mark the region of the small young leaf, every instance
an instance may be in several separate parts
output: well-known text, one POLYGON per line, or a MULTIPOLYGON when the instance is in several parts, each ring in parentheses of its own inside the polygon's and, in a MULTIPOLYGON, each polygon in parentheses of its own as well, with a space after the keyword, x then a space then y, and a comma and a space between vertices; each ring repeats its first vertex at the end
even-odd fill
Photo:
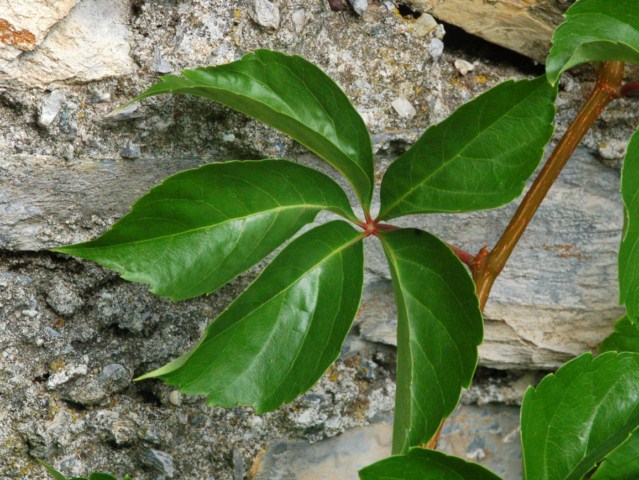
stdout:
POLYGON ((526 478, 538 480, 579 480, 618 447, 623 444, 639 425, 639 354, 606 352, 595 358, 589 353, 580 356, 561 367, 556 373, 545 377, 536 389, 530 388, 524 397, 521 418, 523 459, 526 478))
POLYGON ((619 269, 620 300, 626 307, 628 318, 634 325, 639 319, 639 131, 634 134, 629 143, 622 168, 621 191, 624 204, 625 218, 624 229, 619 254, 618 271, 619 269))
POLYGON ((442 123, 428 129, 416 143, 390 166, 383 178, 381 189, 381 219, 389 219, 415 213, 464 212, 498 207, 511 201, 522 193, 525 181, 536 168, 553 131, 552 123, 555 113, 554 100, 557 90, 549 86, 544 77, 535 80, 509 81, 501 84, 461 107, 442 123))
POLYGON ((469 463, 457 457, 449 456, 437 451, 418 448, 412 448, 407 455, 393 456, 360 470, 359 475, 361 480, 497 480, 501 480, 498 476, 478 464, 469 463))
MULTIPOLYGON (((36 459, 47 471, 55 480, 87 480, 86 478, 82 477, 75 477, 68 479, 62 474, 58 471, 41 460, 40 459, 36 459)), ((93 473, 89 476, 88 480, 117 480, 114 476, 108 474, 102 473, 93 473)), ((122 480, 132 480, 128 475, 122 480)))
POLYGON ((154 294, 181 300, 212 292, 261 260, 306 224, 312 221, 320 210, 327 209, 348 217, 354 217, 345 192, 328 177, 312 169, 283 160, 262 160, 211 164, 174 175, 153 189, 133 206, 132 211, 96 240, 56 249, 56 251, 81 257, 118 271, 125 279, 149 284, 154 294))
POLYGON ((628 440, 608 456, 597 470, 590 480, 637 480, 639 477, 639 434, 636 430, 628 440))
POLYGON ((137 101, 151 96, 168 93, 197 95, 220 103, 257 119, 283 132, 314 152, 342 173, 353 186, 365 208, 369 208, 374 184, 374 168, 371 141, 365 124, 346 96, 334 82, 317 67, 303 58, 266 50, 256 50, 238 61, 219 66, 182 71, 183 77, 164 76, 159 83, 153 86, 132 101, 137 101))
POLYGON ((477 347, 483 338, 483 323, 473 281, 465 268, 450 249, 438 239, 430 234, 416 229, 402 229, 380 235, 391 269, 398 312, 398 332, 397 383, 393 443, 393 454, 404 453, 411 447, 425 444, 436 433, 441 421, 453 411, 459 400, 462 387, 469 387, 477 362, 477 347))
POLYGON ((600 348, 601 353, 608 351, 627 352, 632 352, 639 353, 639 327, 631 323, 627 316, 623 316, 614 326, 614 332, 603 341, 600 348))
POLYGON ((546 62, 547 75, 550 82, 555 84, 563 72, 576 65, 591 61, 623 61, 639 65, 639 8, 636 0, 579 0, 566 12, 565 21, 558 27, 553 36, 553 46, 546 62))
POLYGON ((363 283, 363 258, 362 235, 345 222, 335 221, 311 230, 293 241, 280 253, 251 286, 232 303, 208 328, 204 336, 193 350, 165 366, 140 378, 158 377, 188 394, 206 394, 209 403, 220 406, 251 405, 259 412, 273 410, 310 388, 336 359, 358 309, 363 283))

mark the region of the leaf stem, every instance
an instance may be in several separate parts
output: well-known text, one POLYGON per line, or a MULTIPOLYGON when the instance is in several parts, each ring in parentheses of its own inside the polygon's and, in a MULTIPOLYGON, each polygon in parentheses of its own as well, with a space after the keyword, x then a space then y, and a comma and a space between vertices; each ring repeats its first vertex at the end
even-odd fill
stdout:
POLYGON ((634 82, 628 82, 621 86, 620 95, 623 97, 634 97, 639 96, 639 80, 634 82))
POLYGON ((587 132, 599 117, 606 106, 612 101, 620 97, 624 68, 624 62, 605 62, 599 73, 596 85, 588 100, 568 128, 522 201, 518 209, 500 238, 493 250, 476 262, 473 274, 476 284, 481 310, 484 308, 495 280, 503 269, 514 249, 537 210, 565 165, 587 132))

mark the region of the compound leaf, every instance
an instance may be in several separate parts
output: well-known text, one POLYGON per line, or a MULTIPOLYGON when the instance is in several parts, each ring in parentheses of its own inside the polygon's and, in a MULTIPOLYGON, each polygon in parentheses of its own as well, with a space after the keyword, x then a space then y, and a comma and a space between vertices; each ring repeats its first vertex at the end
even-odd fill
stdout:
POLYGON ((498 476, 478 464, 469 463, 457 457, 449 456, 437 451, 418 448, 412 448, 407 455, 392 456, 360 470, 359 475, 361 480, 455 480, 501 480, 498 476))
POLYGON ((637 480, 639 477, 639 435, 636 430, 627 441, 609 455, 603 462, 596 472, 591 478, 591 480, 637 480))
POLYGON ((247 290, 243 293, 208 327, 204 336, 193 350, 165 366, 140 378, 158 377, 186 393, 207 395, 208 403, 220 406, 251 405, 259 412, 273 410, 310 388, 338 356, 342 345, 358 309, 363 283, 363 259, 362 234, 345 222, 334 221, 309 231, 296 239, 282 251, 247 290))
POLYGON ((639 354, 606 352, 595 358, 589 353, 580 356, 561 367, 556 373, 545 377, 536 389, 530 388, 524 397, 521 418, 523 459, 526 478, 532 480, 579 480, 628 439, 631 434, 639 425, 639 354))
POLYGON ((132 207, 132 211, 96 240, 60 248, 56 251, 84 258, 118 271, 124 279, 150 284, 152 292, 178 301, 212 292, 262 259, 315 217, 320 210, 328 209, 349 217, 353 216, 347 197, 341 188, 327 176, 312 169, 283 160, 262 160, 211 164, 174 175, 145 195, 132 207))
POLYGON ((628 318, 633 325, 639 318, 639 131, 633 135, 628 146, 622 169, 621 191, 624 204, 625 220, 618 262, 620 293, 620 302, 626 306, 628 318))
POLYGON ((473 281, 465 268, 450 249, 433 235, 416 229, 402 229, 380 235, 391 270, 398 312, 398 332, 397 380, 393 444, 393 454, 404 453, 411 447, 425 444, 436 432, 442 420, 453 411, 459 400, 462 387, 469 387, 477 362, 477 347, 483 338, 483 323, 473 281))
POLYGON ((136 101, 155 95, 168 93, 197 95, 225 105, 261 121, 285 133, 314 152, 342 173, 353 186, 364 206, 369 208, 374 184, 374 168, 371 141, 365 124, 344 93, 333 81, 317 67, 303 58, 260 49, 246 55, 240 60, 225 65, 182 71, 183 77, 163 76, 161 81, 134 99, 136 101))
POLYGON ((579 0, 566 12, 565 21, 558 27, 553 36, 553 45, 546 62, 547 75, 550 82, 555 84, 563 72, 576 65, 591 61, 623 61, 639 65, 639 7, 636 0, 579 0))
POLYGON ((389 219, 415 213, 464 212, 498 207, 511 201, 522 193, 525 181, 536 168, 553 131, 552 123, 555 113, 554 100, 557 89, 550 87, 544 77, 535 80, 509 81, 501 84, 461 107, 442 123, 428 129, 416 143, 390 166, 383 178, 381 189, 381 218, 389 219))
POLYGON ((639 328, 631 323, 627 316, 623 316, 614 326, 614 332, 603 341, 600 348, 600 352, 612 351, 623 352, 625 351, 639 353, 639 328))

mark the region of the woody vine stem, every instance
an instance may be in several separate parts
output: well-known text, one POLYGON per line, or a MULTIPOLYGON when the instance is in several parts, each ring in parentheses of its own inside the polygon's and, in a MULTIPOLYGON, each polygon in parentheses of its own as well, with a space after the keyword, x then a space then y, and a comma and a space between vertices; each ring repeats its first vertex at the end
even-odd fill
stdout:
MULTIPOLYGON (((485 247, 475 256, 454 246, 450 246, 460 260, 470 267, 476 286, 480 307, 483 311, 495 281, 503 269, 531 220, 567 162, 588 131, 609 103, 623 96, 634 96, 639 90, 639 83, 635 82, 622 85, 624 70, 624 62, 603 62, 598 72, 596 84, 588 100, 576 116, 557 145, 527 193, 492 251, 485 247)), ((376 235, 381 231, 393 230, 398 227, 379 223, 378 219, 372 220, 370 215, 366 215, 366 221, 359 224, 365 231, 365 236, 376 235)), ((438 431, 432 439, 427 443, 426 448, 436 449, 443 424, 443 420, 438 431)))

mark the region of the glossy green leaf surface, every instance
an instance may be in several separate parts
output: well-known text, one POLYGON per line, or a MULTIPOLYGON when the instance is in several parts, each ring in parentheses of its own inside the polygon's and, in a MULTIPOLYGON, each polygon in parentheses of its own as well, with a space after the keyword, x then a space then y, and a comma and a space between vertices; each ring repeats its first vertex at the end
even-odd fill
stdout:
POLYGON ((639 132, 635 132, 628 146, 622 169, 621 191, 624 204, 625 220, 622 240, 619 252, 618 268, 619 272, 620 298, 621 303, 625 305, 628 317, 633 324, 639 320, 639 132))
POLYGON ((554 85, 564 71, 576 65, 591 61, 599 61, 616 60, 639 64, 639 4, 634 0, 579 0, 566 12, 565 21, 558 27, 553 36, 553 46, 546 62, 547 77, 554 85))
POLYGON ((238 61, 219 66, 182 71, 183 77, 163 76, 161 81, 137 97, 134 101, 155 95, 171 93, 197 95, 225 105, 261 121, 285 133, 320 156, 343 174, 353 186, 362 203, 369 207, 374 185, 374 170, 371 140, 364 122, 340 88, 317 67, 303 58, 266 50, 256 50, 238 61))
POLYGON ((635 480, 639 479, 639 435, 636 430, 625 443, 611 453, 603 462, 596 472, 591 478, 591 480, 635 480))
POLYGON ((347 197, 341 188, 328 177, 312 169, 283 160, 264 160, 210 164, 169 177, 137 202, 129 213, 98 239, 84 243, 60 248, 56 251, 88 259, 120 272, 124 279, 149 284, 152 292, 176 300, 181 300, 212 292, 261 260, 306 224, 312 221, 320 210, 327 209, 346 216, 353 216, 347 197))
POLYGON ((561 367, 556 373, 546 376, 536 389, 530 388, 524 397, 521 416, 522 442, 525 475, 528 480, 579 480, 612 452, 626 441, 630 435, 639 425, 639 354, 606 352, 595 358, 589 353, 580 356, 561 367))
POLYGON ((614 325, 614 332, 603 341, 600 348, 601 353, 608 351, 627 352, 632 352, 639 353, 639 330, 638 326, 632 324, 626 315, 614 325))
POLYGON ((381 234, 380 236, 391 270, 398 313, 397 344, 397 379, 393 442, 393 453, 405 453, 411 447, 425 444, 436 433, 441 421, 453 411, 459 400, 462 387, 469 387, 477 362, 477 348, 483 337, 483 323, 473 281, 465 268, 450 249, 432 234, 416 229, 403 229, 381 234))
POLYGON ((532 174, 539 162, 553 130, 552 123, 555 112, 554 101, 556 90, 548 85, 543 77, 535 80, 509 81, 501 84, 462 106, 443 122, 428 129, 412 147, 391 164, 382 180, 380 218, 388 219, 416 213, 463 212, 494 208, 508 203, 521 194, 526 179, 532 174))
POLYGON ((334 221, 309 231, 296 239, 282 251, 247 290, 243 293, 208 327, 204 336, 194 349, 176 360, 142 378, 158 377, 186 393, 206 395, 209 403, 220 406, 251 405, 259 412, 273 410, 310 388, 339 355, 342 344, 351 326, 359 306, 363 282, 363 236, 346 222, 334 221))
POLYGON ((449 456, 437 451, 418 448, 414 448, 406 455, 393 456, 360 470, 359 475, 361 480, 501 480, 498 476, 481 466, 477 464, 467 462, 457 457, 449 456))

